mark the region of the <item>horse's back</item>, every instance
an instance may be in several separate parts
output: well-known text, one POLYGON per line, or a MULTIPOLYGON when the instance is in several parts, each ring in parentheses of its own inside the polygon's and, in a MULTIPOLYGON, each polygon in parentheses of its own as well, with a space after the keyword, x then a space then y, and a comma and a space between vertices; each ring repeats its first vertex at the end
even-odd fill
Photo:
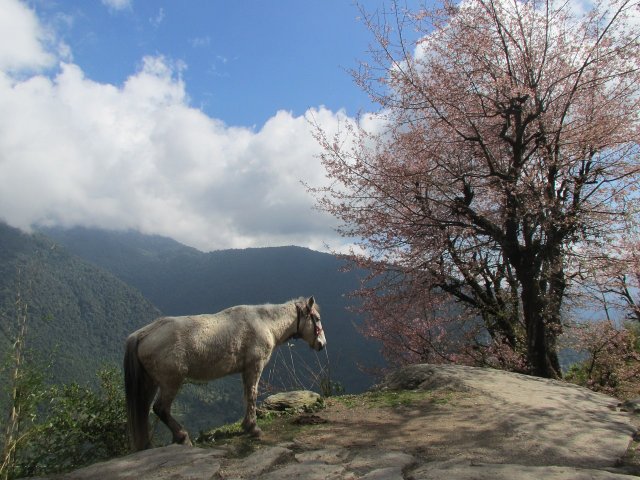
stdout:
POLYGON ((250 307, 239 306, 230 308, 216 314, 187 317, 195 324, 193 328, 189 330, 187 336, 189 347, 186 351, 187 362, 189 366, 188 376, 195 379, 208 380, 243 371, 247 363, 252 362, 253 358, 252 352, 256 344, 262 345, 266 342, 264 336, 256 330, 256 323, 251 321, 255 314, 250 307))
POLYGON ((134 333, 140 340, 138 348, 140 360, 148 371, 154 376, 154 372, 160 372, 182 378, 186 377, 201 380, 210 380, 241 371, 246 361, 246 352, 247 342, 256 341, 247 320, 249 313, 240 307, 233 307, 215 314, 167 317, 162 317, 134 333))

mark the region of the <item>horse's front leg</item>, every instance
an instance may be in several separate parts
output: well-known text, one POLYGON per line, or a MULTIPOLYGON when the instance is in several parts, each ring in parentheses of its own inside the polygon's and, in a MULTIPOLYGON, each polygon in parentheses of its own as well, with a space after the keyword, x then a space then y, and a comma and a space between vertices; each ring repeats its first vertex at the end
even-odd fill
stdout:
POLYGON ((242 425, 244 431, 258 438, 263 433, 257 425, 256 404, 259 380, 265 363, 260 362, 260 363, 253 365, 247 367, 243 373, 244 394, 246 405, 246 413, 242 425))

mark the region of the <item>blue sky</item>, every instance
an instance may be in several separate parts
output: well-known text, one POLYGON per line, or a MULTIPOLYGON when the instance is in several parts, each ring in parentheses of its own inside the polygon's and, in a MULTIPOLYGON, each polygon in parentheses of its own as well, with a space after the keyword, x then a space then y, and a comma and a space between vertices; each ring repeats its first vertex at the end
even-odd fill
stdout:
MULTIPOLYGON (((329 136, 342 131, 361 113, 370 126, 376 125, 375 107, 347 73, 366 58, 372 37, 359 19, 360 12, 350 0, 245 1, 219 0, 0 0, 0 148, 0 220, 27 230, 38 225, 83 226, 113 229, 134 229, 144 233, 164 235, 203 250, 284 245, 299 245, 321 250, 346 248, 345 240, 336 235, 336 220, 314 208, 316 202, 301 182, 317 187, 328 184, 319 156, 322 151, 312 133, 312 124, 320 125, 329 136)), ((367 8, 373 10, 385 2, 366 1, 367 8)))
POLYGON ((219 0, 157 1, 141 0, 102 2, 95 0, 42 0, 32 4, 42 19, 58 26, 58 33, 71 48, 74 62, 81 66, 86 75, 93 80, 119 85, 133 73, 145 55, 163 55, 179 68, 192 104, 212 116, 232 125, 259 126, 281 109, 301 116, 309 107, 323 105, 333 110, 344 108, 351 114, 369 106, 368 97, 355 86, 347 70, 357 67, 358 61, 365 58, 371 37, 359 17, 360 11, 351 0, 251 0, 235 1, 219 0))

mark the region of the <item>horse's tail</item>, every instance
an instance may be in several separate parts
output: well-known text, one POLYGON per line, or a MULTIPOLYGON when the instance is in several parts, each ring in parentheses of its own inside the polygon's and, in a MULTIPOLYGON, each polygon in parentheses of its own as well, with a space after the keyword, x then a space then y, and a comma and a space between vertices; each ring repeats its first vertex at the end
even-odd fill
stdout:
POLYGON ((138 358, 138 347, 139 339, 134 333, 126 341, 124 360, 124 370, 126 405, 129 432, 133 448, 137 451, 148 448, 150 442, 148 421, 149 409, 155 395, 156 387, 138 358))

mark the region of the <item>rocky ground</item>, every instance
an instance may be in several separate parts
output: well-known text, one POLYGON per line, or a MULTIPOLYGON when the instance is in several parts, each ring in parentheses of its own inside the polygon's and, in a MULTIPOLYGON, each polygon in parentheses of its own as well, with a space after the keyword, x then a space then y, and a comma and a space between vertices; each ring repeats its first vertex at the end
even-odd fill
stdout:
POLYGON ((449 479, 631 479, 640 474, 638 416, 620 407, 615 399, 573 385, 493 370, 454 366, 419 365, 405 368, 386 378, 379 391, 357 396, 337 397, 327 400, 325 408, 315 412, 277 417, 270 415, 262 422, 265 435, 258 441, 224 430, 202 436, 207 448, 171 446, 154 449, 88 467, 56 478, 83 480, 88 479, 258 479, 262 480, 293 479, 400 479, 404 480, 449 479))

